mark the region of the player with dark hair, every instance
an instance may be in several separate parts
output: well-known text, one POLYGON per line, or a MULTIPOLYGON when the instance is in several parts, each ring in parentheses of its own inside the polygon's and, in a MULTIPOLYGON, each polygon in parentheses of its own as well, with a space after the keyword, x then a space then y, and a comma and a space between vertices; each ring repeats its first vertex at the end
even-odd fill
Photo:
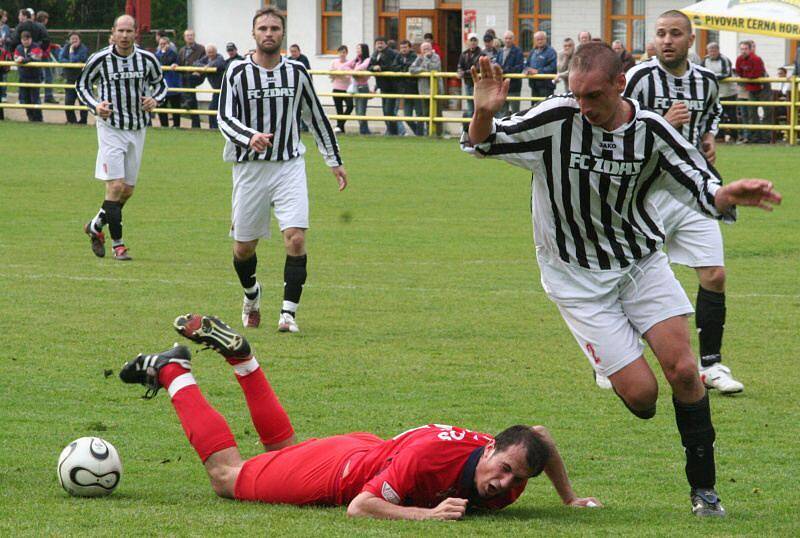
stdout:
POLYGON ((89 236, 93 253, 99 257, 105 256, 103 227, 108 224, 111 236, 114 259, 128 262, 131 258, 122 236, 122 209, 132 196, 138 179, 147 128, 151 123, 151 111, 166 97, 167 88, 159 62, 155 55, 135 44, 136 26, 134 18, 128 15, 121 15, 115 19, 111 35, 114 43, 89 57, 76 84, 76 91, 79 98, 97 118, 98 152, 96 162, 95 177, 105 182, 105 194, 102 206, 96 215, 84 227, 84 232, 89 236))
POLYGON ((740 180, 724 186, 704 157, 659 114, 641 109, 636 101, 620 96, 626 82, 619 56, 605 43, 582 44, 572 59, 569 78, 570 95, 552 97, 532 109, 501 119, 493 119, 504 103, 510 82, 502 78, 502 69, 481 57, 479 73, 475 68, 475 112, 468 132, 462 136, 462 149, 478 156, 495 157, 532 171, 534 235, 543 288, 558 309, 597 374, 608 376, 616 393, 635 416, 648 420, 655 415, 659 384, 643 355, 642 337, 649 343, 672 389, 676 422, 685 451, 692 512, 699 516, 721 516, 726 514, 715 492, 714 432, 708 397, 700 377, 690 344, 687 317, 693 309, 672 271, 662 250, 664 233, 650 195, 664 188, 685 204, 712 218, 736 220, 736 204, 769 208, 782 200, 769 181, 757 179, 740 180))
MULTIPOLYGON (((716 159, 716 146, 715 139, 723 109, 719 102, 719 84, 714 72, 689 61, 688 56, 695 39, 690 19, 680 11, 671 10, 661 14, 657 20, 654 39, 657 56, 632 68, 626 75, 627 81, 624 96, 638 100, 642 106, 658 112, 694 146, 698 148, 713 166, 716 159)), ((696 302, 695 322, 698 333, 701 377, 705 385, 726 394, 742 392, 745 386, 732 377, 730 369, 722 363, 721 347, 726 314, 724 254, 722 234, 718 223, 696 212, 665 191, 654 193, 650 200, 658 209, 666 236, 665 247, 671 262, 694 268, 699 280, 696 302)))
POLYGON ((260 238, 269 237, 270 210, 272 206, 282 233, 286 250, 283 301, 277 328, 282 332, 298 332, 296 313, 307 274, 307 259, 305 233, 309 226, 307 182, 304 157, 306 149, 300 137, 299 116, 310 127, 320 150, 338 183, 341 192, 348 184, 334 132, 313 87, 311 76, 302 63, 281 57, 281 45, 285 29, 285 18, 276 8, 268 7, 257 11, 253 19, 252 33, 256 43, 255 54, 229 64, 222 83, 218 117, 219 128, 226 140, 223 159, 233 163, 232 221, 230 233, 234 241, 233 264, 244 291, 242 321, 245 327, 259 327, 261 318, 260 309, 262 290, 256 278, 257 259, 256 250, 260 238))
POLYGON ((246 339, 217 318, 190 314, 176 318, 174 328, 186 338, 217 350, 231 365, 244 394, 254 426, 267 452, 243 462, 230 429, 224 418, 206 401, 191 373, 191 354, 187 347, 177 345, 164 353, 141 355, 124 365, 119 375, 124 383, 140 383, 148 388, 145 398, 153 397, 162 386, 167 390, 187 437, 204 464, 216 495, 227 498, 276 504, 348 506, 348 515, 392 519, 460 519, 468 511, 501 509, 521 496, 529 478, 545 472, 565 505, 593 507, 601 505, 597 498, 577 498, 572 488, 562 459, 548 430, 541 426, 512 426, 495 437, 461 428, 434 424, 414 428, 387 440, 368 433, 351 433, 297 443, 290 420, 266 378, 246 339))

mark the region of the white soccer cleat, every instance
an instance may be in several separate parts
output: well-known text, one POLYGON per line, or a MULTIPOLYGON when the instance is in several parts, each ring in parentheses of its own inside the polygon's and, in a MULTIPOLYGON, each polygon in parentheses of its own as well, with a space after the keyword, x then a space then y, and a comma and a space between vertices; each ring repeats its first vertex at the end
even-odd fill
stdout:
POLYGON ((243 300, 242 317, 242 323, 245 328, 257 328, 260 324, 260 305, 262 290, 259 282, 258 287, 258 293, 255 299, 250 299, 245 295, 243 300))
POLYGON ((743 384, 732 377, 730 369, 721 363, 716 363, 711 366, 706 368, 700 368, 700 377, 706 387, 710 389, 717 389, 723 394, 734 394, 743 392, 744 388, 743 384))
POLYGON ((611 383, 608 377, 603 376, 595 372, 594 375, 597 386, 602 389, 606 390, 610 390, 613 388, 611 383))
POLYGON ((279 318, 278 331, 281 332, 299 333, 299 328, 294 317, 291 313, 286 312, 282 312, 279 318))

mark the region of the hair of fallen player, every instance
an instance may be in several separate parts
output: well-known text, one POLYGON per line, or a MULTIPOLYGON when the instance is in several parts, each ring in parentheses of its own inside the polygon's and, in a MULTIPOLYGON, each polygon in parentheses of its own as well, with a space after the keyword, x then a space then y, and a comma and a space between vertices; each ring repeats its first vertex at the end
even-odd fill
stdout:
POLYGON ((528 426, 522 425, 516 425, 508 428, 499 433, 495 438, 495 451, 499 453, 504 451, 511 447, 520 445, 525 449, 526 461, 531 477, 538 476, 543 471, 546 464, 550 457, 550 451, 543 439, 528 426))

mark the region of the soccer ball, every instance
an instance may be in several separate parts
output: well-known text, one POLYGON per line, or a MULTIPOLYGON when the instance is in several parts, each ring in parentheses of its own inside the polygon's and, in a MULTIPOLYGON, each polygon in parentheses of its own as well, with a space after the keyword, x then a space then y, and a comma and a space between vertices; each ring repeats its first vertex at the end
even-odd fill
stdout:
POLYGON ((82 437, 72 442, 64 448, 59 457, 57 470, 60 483, 67 492, 74 496, 87 497, 105 496, 111 494, 117 486, 120 480, 122 471, 122 465, 116 448, 105 440, 95 437, 82 437))

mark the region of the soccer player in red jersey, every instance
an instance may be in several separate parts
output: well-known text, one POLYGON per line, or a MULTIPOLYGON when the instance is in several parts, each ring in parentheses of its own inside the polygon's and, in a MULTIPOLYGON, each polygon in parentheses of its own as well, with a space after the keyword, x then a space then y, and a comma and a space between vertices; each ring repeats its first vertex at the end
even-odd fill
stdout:
POLYGON ((217 350, 232 366, 244 394, 254 425, 266 452, 243 462, 226 420, 204 399, 191 373, 190 350, 181 345, 159 354, 141 355, 124 365, 119 375, 125 383, 139 383, 149 387, 145 397, 152 397, 162 387, 166 388, 188 438, 204 464, 215 493, 221 497, 276 504, 348 506, 348 515, 393 519, 461 519, 468 511, 501 509, 520 497, 529 479, 545 472, 565 505, 593 507, 602 506, 596 498, 578 498, 571 487, 564 463, 549 432, 542 426, 513 426, 494 436, 457 427, 431 424, 411 429, 387 441, 370 433, 353 433, 296 443, 294 432, 289 419, 244 338, 217 318, 191 314, 176 318, 174 328, 186 338, 217 350))

